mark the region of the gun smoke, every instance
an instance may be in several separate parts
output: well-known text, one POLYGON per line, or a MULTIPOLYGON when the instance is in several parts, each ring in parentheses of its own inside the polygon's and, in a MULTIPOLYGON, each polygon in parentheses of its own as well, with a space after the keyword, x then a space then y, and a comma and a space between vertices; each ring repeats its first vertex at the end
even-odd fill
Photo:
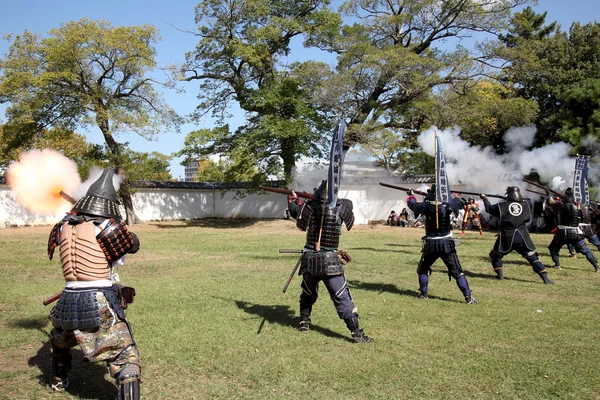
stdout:
POLYGON ((9 165, 7 173, 7 182, 15 196, 16 201, 31 212, 41 214, 53 214, 70 209, 71 205, 59 195, 61 190, 68 194, 76 189, 81 184, 76 163, 54 150, 45 149, 43 150, 35 150, 21 154, 19 160, 9 165))
POLYGON ((523 188, 527 185, 520 180, 524 177, 534 172, 539 175, 541 180, 554 190, 564 190, 572 180, 575 163, 575 159, 570 157, 571 145, 561 142, 552 144, 539 148, 531 148, 536 131, 535 126, 512 128, 507 131, 503 138, 508 149, 507 153, 500 155, 496 154, 492 147, 473 146, 463 140, 460 136, 460 128, 441 130, 433 126, 420 134, 418 140, 421 147, 427 154, 434 156, 434 135, 436 131, 442 143, 447 163, 448 178, 451 186, 459 184, 475 188, 482 192, 502 194, 505 188, 512 185, 523 188))

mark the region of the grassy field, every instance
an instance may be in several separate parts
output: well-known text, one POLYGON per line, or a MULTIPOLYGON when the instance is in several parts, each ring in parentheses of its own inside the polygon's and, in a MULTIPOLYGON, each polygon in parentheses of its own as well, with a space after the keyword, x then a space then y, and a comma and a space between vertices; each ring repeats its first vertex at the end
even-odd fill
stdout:
MULTIPOLYGON (((428 300, 415 299, 418 287, 416 272, 423 229, 359 226, 343 234, 341 247, 353 255, 346 274, 365 332, 376 340, 370 344, 353 344, 324 287, 313 311, 314 330, 304 334, 296 331, 300 279, 296 277, 285 295, 281 291, 298 255, 277 253, 279 248, 301 249, 305 236, 289 221, 202 221, 148 224, 133 227, 143 244, 138 254, 127 257, 127 264, 119 270, 124 284, 136 287, 137 296, 127 312, 143 359, 143 399, 583 399, 600 399, 600 277, 582 256, 570 260, 563 249, 563 269, 548 271, 556 285, 547 287, 516 252, 505 258, 505 281, 496 281, 487 256, 495 239, 493 234, 466 233, 457 251, 479 305, 466 305, 454 281, 449 282, 442 262, 434 264, 428 300)), ((49 308, 41 305, 43 299, 59 291, 64 284, 58 261, 49 262, 45 254, 49 227, 0 229, 0 399, 116 398, 116 390, 104 364, 83 363, 80 351, 74 351, 74 368, 68 393, 54 394, 50 388, 49 308)), ((533 235, 544 263, 551 263, 548 251, 549 235, 533 235)))

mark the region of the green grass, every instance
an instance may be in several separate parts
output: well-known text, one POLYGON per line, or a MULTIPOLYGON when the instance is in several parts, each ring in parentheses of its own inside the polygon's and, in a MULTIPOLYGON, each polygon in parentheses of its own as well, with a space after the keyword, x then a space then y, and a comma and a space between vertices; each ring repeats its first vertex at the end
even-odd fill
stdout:
MULTIPOLYGON (((295 277, 286 294, 281 293, 298 254, 278 254, 278 248, 301 249, 305 236, 289 221, 229 221, 205 220, 192 222, 150 223, 133 227, 143 244, 138 254, 127 257, 127 264, 119 270, 124 284, 136 287, 137 296, 127 312, 143 359, 142 397, 148 399, 581 399, 600 399, 600 342, 598 338, 600 295, 600 277, 583 257, 562 259, 563 270, 548 271, 556 285, 547 287, 516 252, 505 258, 505 281, 496 281, 487 256, 495 239, 493 234, 466 233, 457 251, 479 305, 466 305, 454 281, 449 282, 444 265, 438 261, 430 280, 430 300, 415 299, 418 286, 416 272, 423 229, 360 226, 342 235, 341 245, 354 259, 345 272, 366 333, 376 340, 370 344, 352 344, 343 321, 339 320, 324 287, 311 316, 316 329, 304 334, 296 331, 300 277, 295 277)), ((115 398, 116 390, 104 364, 83 363, 80 351, 74 351, 74 367, 68 394, 53 394, 48 385, 51 370, 48 340, 51 327, 42 300, 60 290, 64 284, 58 261, 49 262, 45 255, 49 227, 0 229, 0 399, 115 398)), ((543 262, 550 263, 548 251, 549 235, 533 235, 543 262)))

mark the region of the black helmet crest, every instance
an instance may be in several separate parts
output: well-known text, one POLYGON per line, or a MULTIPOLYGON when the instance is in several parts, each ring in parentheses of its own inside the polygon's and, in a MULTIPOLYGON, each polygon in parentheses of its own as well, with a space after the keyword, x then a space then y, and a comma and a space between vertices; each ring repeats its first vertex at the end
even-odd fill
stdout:
POLYGON ((315 189, 314 193, 314 197, 320 200, 325 200, 327 195, 327 182, 326 180, 322 180, 318 188, 315 189))
POLYGON ((571 202, 571 203, 575 202, 575 199, 574 194, 572 188, 571 189, 570 187, 566 189, 564 193, 564 197, 567 202, 571 202))
POLYGON ((109 218, 116 218, 121 219, 118 208, 117 194, 113 184, 114 169, 110 168, 105 168, 101 175, 89 188, 86 194, 79 200, 75 204, 72 210, 80 214, 85 214, 109 218))

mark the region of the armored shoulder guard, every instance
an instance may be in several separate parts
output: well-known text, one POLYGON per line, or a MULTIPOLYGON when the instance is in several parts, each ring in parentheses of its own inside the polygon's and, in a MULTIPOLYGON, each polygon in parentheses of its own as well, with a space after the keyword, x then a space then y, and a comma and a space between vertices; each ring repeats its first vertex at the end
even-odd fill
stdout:
POLYGON ((348 231, 351 229, 354 223, 353 204, 351 200, 346 199, 342 199, 340 205, 338 206, 340 219, 342 219, 348 231))
POLYGON ((313 210, 311 206, 312 202, 304 202, 300 210, 299 216, 297 217, 296 224, 297 228, 302 231, 306 231, 313 215, 313 210))
POLYGON ((64 221, 62 221, 56 224, 55 224, 50 233, 48 241, 48 256, 51 261, 53 258, 54 252, 56 248, 59 244, 60 227, 61 227, 64 221))
POLYGON ((140 246, 139 241, 136 235, 128 231, 126 224, 121 220, 110 219, 108 224, 96 237, 97 240, 108 261, 113 262, 124 256, 125 254, 138 252, 140 246))

